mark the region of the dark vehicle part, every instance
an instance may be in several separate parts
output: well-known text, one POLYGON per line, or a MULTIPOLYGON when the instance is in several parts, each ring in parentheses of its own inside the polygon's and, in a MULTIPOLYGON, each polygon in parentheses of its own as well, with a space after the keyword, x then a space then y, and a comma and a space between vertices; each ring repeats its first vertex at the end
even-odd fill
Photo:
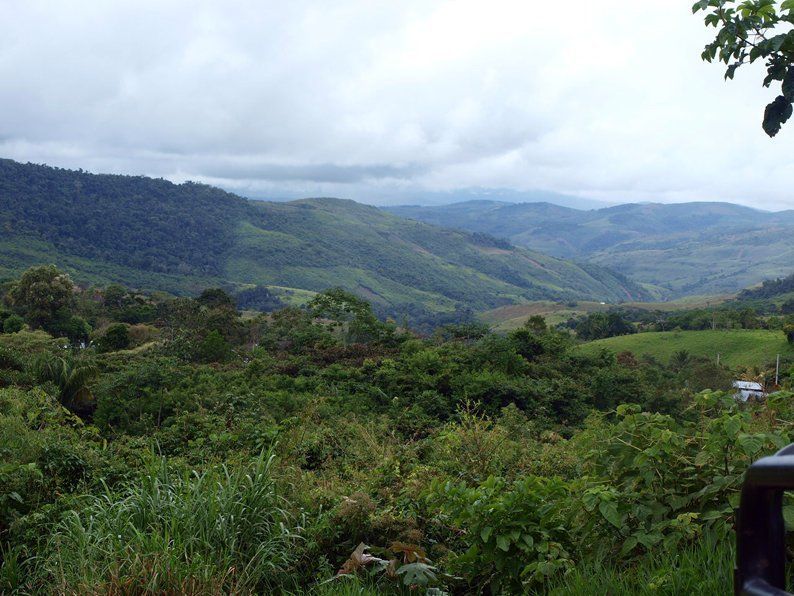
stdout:
POLYGON ((794 443, 774 455, 760 459, 748 468, 742 490, 736 529, 737 543, 737 560, 734 578, 735 595, 782 596, 790 593, 785 591, 786 532, 782 508, 783 492, 794 488, 794 443))

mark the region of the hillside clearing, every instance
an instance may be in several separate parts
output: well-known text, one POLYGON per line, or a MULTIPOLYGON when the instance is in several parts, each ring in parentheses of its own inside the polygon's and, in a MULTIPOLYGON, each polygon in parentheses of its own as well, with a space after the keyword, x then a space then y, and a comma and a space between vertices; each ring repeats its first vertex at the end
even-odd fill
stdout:
POLYGON ((702 356, 715 359, 720 353, 720 361, 732 367, 743 367, 764 366, 773 362, 777 354, 790 358, 794 357, 794 351, 780 331, 758 330, 709 330, 705 331, 685 331, 653 332, 608 338, 583 344, 579 349, 584 353, 593 354, 602 349, 607 349, 616 353, 628 350, 637 356, 650 355, 666 363, 674 353, 685 349, 695 356, 702 356))

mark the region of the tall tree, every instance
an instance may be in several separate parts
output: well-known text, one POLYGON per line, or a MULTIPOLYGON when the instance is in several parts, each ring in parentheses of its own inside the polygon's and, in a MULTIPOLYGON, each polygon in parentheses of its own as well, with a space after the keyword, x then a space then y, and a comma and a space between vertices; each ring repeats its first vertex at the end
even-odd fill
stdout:
POLYGON ((35 267, 28 269, 11 289, 8 294, 8 298, 12 307, 28 321, 33 327, 47 327, 58 319, 68 318, 66 311, 73 301, 74 285, 68 275, 60 271, 53 265, 35 267))
POLYGON ((705 25, 717 28, 715 40, 706 45, 701 57, 708 62, 718 60, 728 65, 725 75, 725 79, 733 79, 737 69, 743 65, 763 59, 767 73, 763 81, 763 86, 768 87, 777 82, 781 82, 781 94, 766 106, 762 124, 764 131, 773 138, 792 114, 794 99, 794 0, 700 0, 692 6, 693 13, 706 12, 705 25))

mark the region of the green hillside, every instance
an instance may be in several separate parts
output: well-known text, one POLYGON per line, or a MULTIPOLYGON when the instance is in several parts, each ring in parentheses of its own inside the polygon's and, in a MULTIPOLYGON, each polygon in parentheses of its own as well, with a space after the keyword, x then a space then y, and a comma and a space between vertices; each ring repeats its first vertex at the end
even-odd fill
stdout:
POLYGON ((674 353, 685 349, 695 356, 700 356, 716 359, 719 352, 721 362, 732 367, 742 367, 763 366, 775 361, 777 353, 784 357, 794 357, 794 352, 782 332, 766 330, 710 330, 706 331, 681 331, 641 333, 598 340, 581 345, 579 349, 585 354, 593 354, 602 349, 607 349, 616 353, 628 351, 638 356, 647 354, 666 363, 674 353))
MULTIPOLYGON (((508 305, 495 308, 484 312, 479 315, 479 319, 496 331, 511 331, 524 325, 530 317, 538 315, 543 316, 548 325, 556 325, 564 322, 575 316, 613 309, 616 306, 601 302, 583 301, 555 302, 551 301, 536 301, 523 304, 508 305)), ((664 302, 623 302, 620 307, 643 310, 650 312, 670 312, 717 306, 732 298, 732 296, 692 296, 664 302)))
POLYGON ((772 213, 726 203, 631 204, 586 211, 544 203, 513 204, 490 201, 472 201, 439 207, 408 206, 389 208, 390 212, 429 223, 494 235, 518 245, 563 258, 583 259, 615 269, 641 282, 660 299, 698 294, 718 294, 731 293, 764 280, 791 273, 794 268, 794 247, 790 240, 794 232, 794 211, 772 213))
POLYGON ((141 288, 190 293, 211 284, 233 288, 254 284, 318 291, 338 284, 370 300, 382 312, 408 315, 469 309, 482 310, 505 304, 539 300, 586 299, 613 302, 647 297, 643 289, 623 276, 593 264, 582 265, 519 248, 486 235, 444 229, 395 216, 369 206, 338 199, 311 199, 281 203, 250 201, 209 186, 192 183, 178 184, 143 177, 96 175, 0 159, 0 277, 17 273, 34 263, 51 262, 69 271, 77 280, 99 283, 114 281, 141 288))

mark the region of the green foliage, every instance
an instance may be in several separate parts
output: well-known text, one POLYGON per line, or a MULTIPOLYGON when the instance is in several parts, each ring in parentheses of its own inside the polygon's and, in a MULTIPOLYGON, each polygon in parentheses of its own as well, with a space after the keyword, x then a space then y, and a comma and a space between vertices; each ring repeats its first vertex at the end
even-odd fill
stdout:
MULTIPOLYGON (((794 256, 794 246, 791 242, 793 218, 784 212, 770 213, 728 203, 698 202, 675 204, 628 204, 592 210, 578 210, 545 203, 508 204, 488 201, 475 201, 435 207, 395 207, 386 209, 398 215, 441 226, 491 234, 507 239, 514 244, 557 257, 588 262, 587 269, 596 265, 624 274, 615 278, 625 289, 619 298, 602 300, 609 303, 639 300, 660 299, 726 294, 754 285, 788 270, 794 256)), ((596 268, 591 271, 595 278, 606 281, 602 271, 596 268)))
POLYGON ((579 564, 566 575, 556 579, 548 585, 547 592, 555 596, 585 596, 593 594, 609 594, 613 596, 654 596, 660 594, 730 594, 733 589, 733 569, 736 557, 732 537, 723 535, 708 535, 691 545, 671 549, 655 548, 640 565, 624 565, 603 553, 579 564))
POLYGON ((20 331, 24 328, 25 322, 21 316, 12 314, 4 320, 3 327, 3 333, 16 333, 20 331))
MULTIPOLYGON (((98 175, 2 160, 0 164, 0 193, 4 198, 0 228, 14 231, 0 240, 0 249, 9 256, 4 267, 17 273, 36 263, 57 261, 79 280, 97 284, 120 280, 128 285, 190 295, 209 286, 239 289, 255 286, 295 288, 317 292, 338 285, 374 303, 377 314, 428 322, 438 317, 460 320, 469 311, 534 298, 621 300, 628 285, 641 296, 644 290, 606 269, 580 265, 515 248, 499 241, 454 230, 445 230, 394 216, 375 208, 337 199, 316 199, 279 203, 246 200, 213 187, 192 183, 178 184, 141 177, 98 175)), ((112 293, 110 302, 120 311, 134 306, 121 304, 112 293)))
POLYGON ((203 291, 195 301, 200 305, 210 309, 217 308, 226 308, 235 309, 236 305, 234 299, 226 293, 223 289, 217 288, 210 288, 203 291))
POLYGON ((292 549, 297 539, 292 522, 272 478, 272 457, 264 456, 246 469, 231 471, 226 468, 194 475, 181 474, 168 468, 165 463, 119 493, 106 489, 96 496, 87 497, 79 512, 70 513, 55 527, 37 566, 39 578, 58 589, 88 593, 128 591, 187 593, 239 593, 272 591, 286 582, 292 549))
POLYGON ((794 324, 788 323, 783 328, 783 333, 785 334, 787 341, 789 345, 794 345, 794 324))
POLYGON ((431 489, 431 501, 438 502, 442 511, 450 517, 450 522, 465 532, 463 541, 467 549, 454 563, 461 571, 476 569, 479 575, 470 578, 475 584, 488 583, 495 594, 505 589, 514 593, 522 588, 534 585, 571 568, 573 564, 570 553, 570 522, 566 518, 564 506, 569 496, 567 484, 559 480, 540 478, 530 476, 510 483, 491 477, 475 488, 449 482, 434 484, 431 489))
POLYGON ((572 325, 576 332, 578 337, 586 341, 631 334, 636 332, 635 326, 630 322, 623 319, 619 312, 613 311, 607 313, 599 312, 589 314, 583 317, 572 325))
POLYGON ((351 293, 341 288, 331 288, 316 295, 310 302, 308 306, 315 318, 330 318, 333 326, 341 330, 347 343, 389 342, 394 340, 394 326, 381 323, 374 315, 370 304, 351 293))
POLYGON ((90 362, 78 360, 70 356, 66 357, 54 357, 46 355, 39 358, 35 364, 37 375, 42 382, 52 382, 58 390, 60 402, 66 407, 73 410, 84 411, 92 406, 94 398, 88 384, 99 375, 99 369, 90 362))
POLYGON ((238 292, 235 296, 235 301, 240 309, 247 310, 257 310, 263 312, 268 312, 280 309, 286 306, 282 300, 272 292, 265 286, 259 285, 238 292))
POLYGON ((72 344, 87 343, 92 330, 91 326, 83 318, 76 316, 68 316, 58 320, 49 326, 49 331, 55 335, 63 336, 69 339, 72 344))
MULTIPOLYGON (((729 393, 697 390, 736 373, 683 350, 670 365, 627 353, 583 353, 569 333, 550 328, 539 318, 503 336, 474 325, 448 327, 425 339, 375 319, 370 306, 341 289, 319 294, 309 308, 288 308, 266 315, 240 315, 222 291, 207 292, 199 299, 148 296, 113 287, 80 291, 70 313, 105 330, 121 324, 131 304, 155 310, 154 324, 128 326, 136 347, 118 352, 73 347, 39 329, 0 336, 0 590, 12 593, 335 593, 348 591, 388 593, 583 592, 587 585, 613 593, 696 591, 724 585, 730 578, 695 572, 697 565, 721 573, 742 475, 750 462, 791 440, 792 392, 772 393, 765 403, 738 404, 729 393), (701 544, 712 544, 713 557, 704 556, 701 544)), ((606 341, 654 335, 640 333, 606 341)))
POLYGON ((69 277, 61 272, 54 265, 30 268, 23 275, 7 294, 8 300, 13 308, 35 327, 51 325, 57 318, 62 316, 63 309, 69 307, 73 298, 74 286, 69 277))
POLYGON ((97 342, 98 348, 104 352, 108 352, 126 349, 130 346, 131 341, 130 338, 128 325, 121 323, 114 323, 107 328, 104 333, 97 342))
POLYGON ((780 81, 782 93, 766 106, 762 127, 770 137, 774 137, 792 115, 794 96, 794 33, 792 26, 794 22, 794 5, 787 0, 700 0, 693 5, 693 13, 706 12, 705 24, 718 29, 714 41, 706 45, 702 55, 703 60, 710 62, 716 59, 728 65, 725 75, 725 79, 733 79, 737 69, 746 64, 751 64, 759 60, 765 63, 767 74, 763 81, 765 88, 780 81))
POLYGON ((229 358, 231 354, 231 349, 228 343, 224 338, 217 330, 213 330, 198 344, 196 351, 196 358, 198 362, 223 362, 229 358))

